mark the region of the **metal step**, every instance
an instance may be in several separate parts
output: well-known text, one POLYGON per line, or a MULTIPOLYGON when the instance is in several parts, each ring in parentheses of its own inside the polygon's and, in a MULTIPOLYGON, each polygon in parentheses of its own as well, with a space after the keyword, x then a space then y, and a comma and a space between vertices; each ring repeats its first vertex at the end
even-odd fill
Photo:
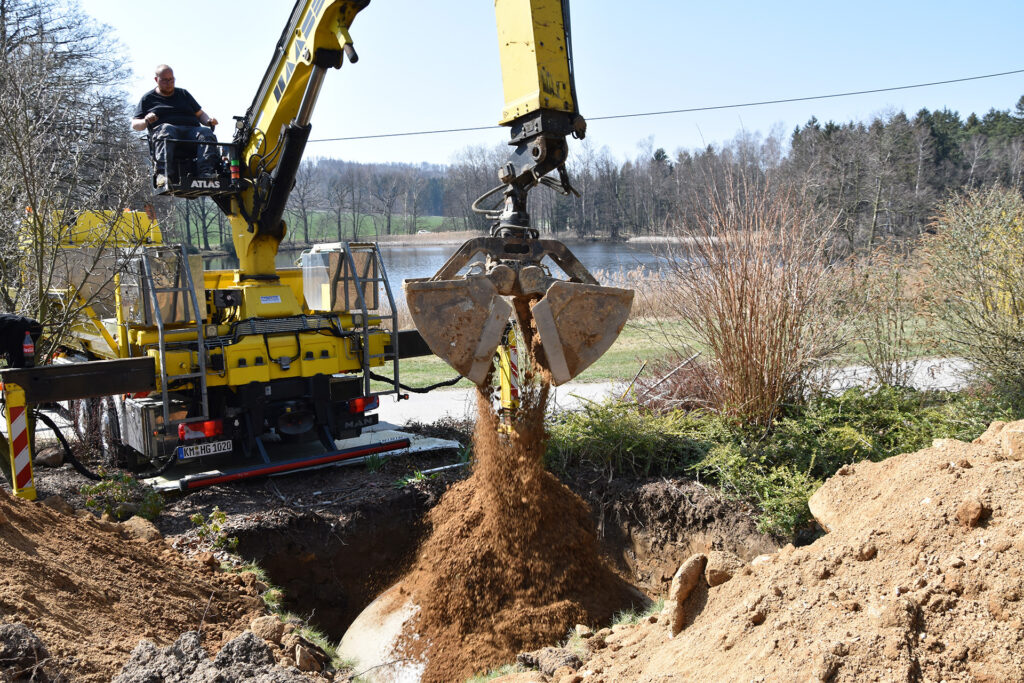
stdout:
MULTIPOLYGON (((398 316, 394 298, 387 276, 385 265, 377 243, 345 242, 344 254, 347 261, 348 272, 352 275, 359 306, 358 312, 362 315, 362 329, 359 334, 362 340, 362 366, 364 385, 364 396, 380 395, 392 392, 371 392, 370 368, 371 362, 379 359, 395 361, 398 357, 398 340, 397 336, 398 316), (371 283, 377 284, 383 283, 391 311, 392 344, 390 353, 386 351, 382 354, 370 354, 369 329, 365 322, 370 316, 363 293, 366 285, 371 283), (352 253, 367 253, 375 262, 375 267, 369 271, 378 273, 379 277, 360 278, 352 253)), ((393 376, 389 384, 393 385, 393 392, 400 393, 399 366, 398 362, 392 362, 393 376)))

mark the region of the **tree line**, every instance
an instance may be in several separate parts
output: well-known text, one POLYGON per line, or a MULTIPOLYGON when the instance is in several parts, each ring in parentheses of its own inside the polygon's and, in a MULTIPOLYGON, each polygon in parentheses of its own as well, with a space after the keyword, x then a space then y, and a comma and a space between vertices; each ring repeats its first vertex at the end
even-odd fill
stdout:
MULTIPOLYGON (((571 145, 569 173, 578 196, 562 197, 543 187, 531 193, 531 211, 536 227, 563 238, 618 240, 636 236, 673 235, 691 229, 709 190, 728 171, 741 171, 755 183, 772 176, 776 186, 789 186, 837 218, 834 249, 841 255, 887 238, 912 236, 927 230, 936 205, 953 190, 997 184, 1021 190, 1024 165, 1024 96, 1011 108, 964 116, 947 109, 888 113, 868 121, 822 122, 814 118, 789 133, 776 129, 767 134, 742 132, 726 143, 671 153, 644 141, 633 158, 618 159, 591 137, 571 145)), ((13 236, 23 223, 26 208, 35 209, 40 228, 47 208, 71 211, 104 208, 138 208, 152 200, 146 177, 150 171, 145 144, 132 135, 127 123, 135 95, 123 92, 127 75, 119 46, 71 0, 52 4, 35 0, 0 0, 0 208, 9 237, 0 246, 11 258, 20 250, 13 236)), ((486 220, 470 208, 475 199, 494 187, 510 148, 503 144, 462 149, 448 164, 367 164, 311 157, 302 166, 287 212, 290 238, 301 242, 349 239, 413 233, 423 229, 485 230, 486 220)), ((155 203, 170 237, 205 249, 230 244, 229 231, 221 213, 207 200, 163 200, 155 203)), ((8 293, 5 308, 18 307, 8 293)), ((0 268, 16 260, 0 258, 0 268)))
MULTIPOLYGON (((537 227, 561 237, 620 240, 628 237, 674 235, 688 230, 709 189, 730 170, 761 183, 772 175, 775 186, 792 188, 836 219, 833 247, 838 255, 870 247, 886 239, 911 237, 927 230, 937 205, 953 191, 995 185, 1021 190, 1024 184, 1024 95, 1013 108, 965 116, 947 109, 889 113, 865 122, 821 122, 814 117, 785 136, 777 129, 766 135, 742 132, 730 141, 697 150, 678 150, 673 156, 645 141, 634 158, 620 160, 588 138, 572 147, 568 170, 578 196, 562 197, 544 188, 531 193, 531 214, 537 227)), ((288 215, 292 238, 308 242, 311 238, 356 239, 360 226, 372 236, 414 233, 426 226, 425 216, 442 217, 430 225, 449 230, 485 230, 485 218, 469 210, 474 200, 496 184, 497 170, 505 161, 507 146, 465 148, 448 164, 363 164, 333 159, 311 159, 304 163, 291 198, 288 215), (310 229, 319 220, 320 231, 310 229)), ((178 212, 188 218, 186 239, 200 227, 202 246, 209 246, 206 234, 217 212, 179 202, 178 212)))

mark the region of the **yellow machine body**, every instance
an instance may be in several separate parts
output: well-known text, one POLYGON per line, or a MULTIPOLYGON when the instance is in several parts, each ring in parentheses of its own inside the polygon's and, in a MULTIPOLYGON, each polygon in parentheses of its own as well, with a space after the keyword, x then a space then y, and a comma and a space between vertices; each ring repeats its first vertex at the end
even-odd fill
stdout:
POLYGON ((542 109, 576 113, 577 107, 574 96, 567 42, 568 33, 564 24, 562 3, 549 0, 495 0, 495 7, 505 103, 500 123, 504 126, 525 115, 542 109))
POLYGON ((83 212, 72 215, 69 211, 54 211, 54 223, 65 227, 60 232, 60 244, 65 247, 86 246, 102 244, 106 247, 134 247, 142 245, 162 244, 162 232, 155 218, 143 211, 127 211, 119 212, 104 210, 83 212))
MULTIPOLYGON (((248 177, 255 178, 261 174, 273 172, 279 162, 274 156, 282 150, 284 131, 299 119, 302 125, 306 124, 319 90, 319 83, 313 82, 318 54, 340 53, 353 44, 348 31, 356 15, 368 4, 368 0, 300 0, 293 9, 292 17, 250 110, 253 131, 241 153, 241 161, 248 177)), ((232 238, 239 261, 239 272, 246 276, 263 276, 276 274, 275 259, 286 226, 254 226, 250 218, 256 199, 257 188, 250 187, 232 200, 229 215, 232 238)), ((257 311, 246 308, 246 312, 257 316, 257 311)), ((335 66, 341 66, 340 55, 335 66)), ((255 300, 247 299, 247 306, 255 300)), ((291 315, 300 313, 296 308, 291 315)))

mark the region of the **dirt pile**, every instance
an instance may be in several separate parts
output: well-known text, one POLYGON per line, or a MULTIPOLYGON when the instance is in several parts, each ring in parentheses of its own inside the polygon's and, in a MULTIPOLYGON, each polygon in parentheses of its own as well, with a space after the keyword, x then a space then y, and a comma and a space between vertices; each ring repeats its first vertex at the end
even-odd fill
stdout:
POLYGON ((682 604, 681 632, 671 637, 668 611, 652 622, 597 635, 586 641, 594 654, 580 669, 588 681, 744 680, 901 681, 1024 681, 1024 424, 995 424, 973 444, 940 439, 931 448, 878 463, 865 462, 842 468, 812 499, 812 512, 830 532, 811 545, 762 556, 736 570, 728 581, 709 588, 707 570, 682 604))
POLYGON ((19 500, 0 490, 0 625, 24 624, 42 641, 51 659, 46 665, 52 676, 63 675, 74 681, 110 681, 142 638, 164 646, 172 643, 184 632, 202 629, 205 646, 215 649, 243 631, 254 617, 266 613, 259 593, 264 588, 250 576, 216 572, 210 566, 183 558, 163 541, 151 526, 139 519, 130 526, 103 521, 83 511, 76 514, 59 499, 51 506, 19 500))
POLYGON ((546 443, 543 424, 547 388, 524 393, 517 428, 508 434, 502 431, 487 394, 478 396, 479 414, 474 439, 475 468, 471 477, 450 489, 430 514, 431 536, 423 543, 414 566, 399 586, 421 608, 413 628, 418 637, 402 644, 409 654, 429 658, 423 681, 460 681, 475 672, 510 661, 517 653, 561 640, 576 622, 606 622, 616 611, 644 601, 642 596, 620 579, 602 561, 594 528, 585 503, 544 469, 541 461, 546 443))

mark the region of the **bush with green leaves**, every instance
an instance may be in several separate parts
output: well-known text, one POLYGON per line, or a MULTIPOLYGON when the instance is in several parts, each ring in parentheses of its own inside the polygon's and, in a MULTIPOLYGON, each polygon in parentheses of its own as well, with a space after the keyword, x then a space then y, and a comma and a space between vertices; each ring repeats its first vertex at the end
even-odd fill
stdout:
POLYGON ((852 388, 837 396, 820 398, 812 401, 805 407, 791 411, 779 421, 761 447, 771 462, 789 464, 820 478, 831 476, 842 465, 863 460, 878 461, 900 453, 911 452, 927 447, 937 438, 953 438, 968 441, 982 433, 991 421, 1015 419, 1016 411, 1011 403, 994 395, 941 392, 927 392, 884 386, 874 390, 852 388))
POLYGON ((884 386, 874 390, 851 389, 838 396, 813 398, 805 405, 787 406, 769 430, 703 411, 652 412, 634 404, 614 402, 588 404, 582 411, 557 416, 551 425, 546 464, 558 472, 577 467, 594 468, 608 475, 645 476, 694 475, 718 486, 726 495, 749 501, 759 507, 759 529, 786 537, 811 520, 806 501, 821 484, 844 464, 865 460, 876 461, 929 446, 935 438, 952 438, 968 441, 980 435, 992 420, 1014 420, 1021 411, 997 396, 966 393, 926 392, 884 386))
POLYGON ((164 499, 156 490, 139 482, 127 473, 110 473, 100 470, 100 480, 95 483, 85 485, 79 490, 85 500, 86 508, 100 514, 107 513, 118 519, 123 519, 136 514, 148 520, 154 520, 163 509, 164 499))
POLYGON ((585 465, 605 471, 636 476, 648 476, 683 473, 686 468, 704 457, 711 445, 728 437, 730 429, 724 419, 712 413, 677 411, 658 413, 647 410, 635 403, 610 401, 605 403, 588 402, 579 410, 556 415, 549 427, 550 438, 546 455, 546 465, 558 471, 564 471, 571 467, 585 465))
POLYGON ((209 543, 215 548, 233 551, 237 548, 239 541, 238 537, 228 535, 225 529, 227 518, 227 514, 215 506, 209 515, 205 518, 200 512, 191 516, 190 521, 197 526, 197 534, 201 541, 209 543))

